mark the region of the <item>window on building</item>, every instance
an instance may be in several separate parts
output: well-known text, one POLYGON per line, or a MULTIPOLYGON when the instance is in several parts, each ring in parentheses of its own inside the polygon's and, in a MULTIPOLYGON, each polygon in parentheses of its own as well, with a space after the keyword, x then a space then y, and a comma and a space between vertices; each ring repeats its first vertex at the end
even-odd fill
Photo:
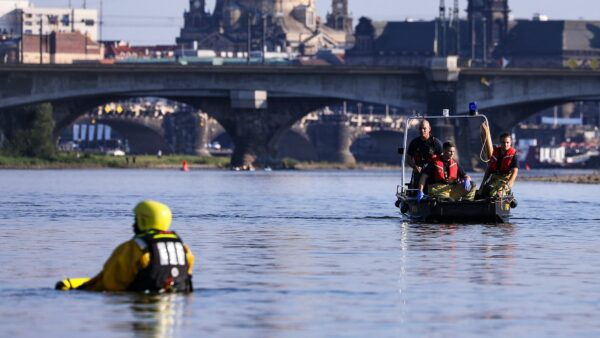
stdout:
POLYGON ((69 26, 70 24, 70 19, 69 15, 63 15, 61 19, 61 22, 63 26, 69 26))
POLYGON ((48 22, 49 24, 53 25, 57 25, 58 23, 58 16, 56 15, 49 15, 47 16, 48 22))

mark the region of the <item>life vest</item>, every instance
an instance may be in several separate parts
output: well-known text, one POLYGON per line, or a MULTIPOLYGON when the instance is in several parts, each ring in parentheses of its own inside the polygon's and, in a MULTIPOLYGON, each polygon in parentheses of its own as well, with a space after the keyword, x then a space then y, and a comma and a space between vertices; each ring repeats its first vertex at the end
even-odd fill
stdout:
POLYGON ((510 172, 510 167, 514 158, 516 154, 516 150, 512 147, 507 150, 500 164, 498 169, 498 159, 501 155, 501 147, 495 147, 491 158, 488 164, 490 172, 494 173, 507 174, 510 172))
POLYGON ((189 267, 184 246, 181 240, 175 232, 161 231, 150 231, 135 237, 134 240, 144 251, 150 253, 150 261, 149 265, 138 273, 134 281, 129 287, 129 291, 158 292, 193 292, 191 277, 188 273, 189 267))
POLYGON ((455 183, 458 179, 458 164, 452 159, 450 159, 449 170, 449 176, 447 177, 445 176, 444 163, 441 159, 437 159, 432 161, 430 165, 434 164, 435 168, 435 182, 440 183, 442 182, 447 183, 455 183))
POLYGON ((426 164, 436 159, 437 158, 437 154, 435 154, 435 146, 437 139, 431 135, 429 139, 425 141, 428 146, 429 150, 429 154, 422 154, 419 148, 416 149, 414 155, 414 160, 416 164, 426 164))

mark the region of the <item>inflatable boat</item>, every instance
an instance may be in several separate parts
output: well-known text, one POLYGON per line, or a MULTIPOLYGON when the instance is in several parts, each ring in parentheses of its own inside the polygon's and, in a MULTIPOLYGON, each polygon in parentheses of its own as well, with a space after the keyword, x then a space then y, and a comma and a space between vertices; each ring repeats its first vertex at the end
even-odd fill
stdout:
POLYGON ((481 128, 482 150, 479 157, 485 162, 485 157, 491 158, 492 146, 487 117, 477 114, 476 110, 467 115, 451 116, 445 111, 443 116, 415 116, 408 118, 405 125, 404 142, 404 148, 399 148, 399 152, 402 156, 402 184, 397 187, 396 195, 397 199, 395 204, 406 220, 414 222, 441 223, 509 223, 511 209, 517 207, 517 200, 511 195, 506 195, 501 198, 491 199, 487 198, 468 201, 440 200, 433 198, 426 197, 419 202, 416 197, 418 189, 411 187, 406 178, 406 153, 409 130, 413 123, 426 119, 431 122, 437 119, 445 119, 445 122, 457 125, 456 120, 467 120, 466 125, 480 124, 481 128))

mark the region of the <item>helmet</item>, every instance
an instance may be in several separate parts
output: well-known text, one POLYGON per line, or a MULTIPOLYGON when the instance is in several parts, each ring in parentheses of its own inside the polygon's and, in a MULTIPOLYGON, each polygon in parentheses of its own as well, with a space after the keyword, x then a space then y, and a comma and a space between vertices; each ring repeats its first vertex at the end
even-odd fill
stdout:
POLYGON ((163 231, 167 231, 170 226, 172 218, 171 210, 165 204, 151 200, 146 200, 137 204, 134 211, 137 228, 141 231, 147 231, 153 229, 163 231))

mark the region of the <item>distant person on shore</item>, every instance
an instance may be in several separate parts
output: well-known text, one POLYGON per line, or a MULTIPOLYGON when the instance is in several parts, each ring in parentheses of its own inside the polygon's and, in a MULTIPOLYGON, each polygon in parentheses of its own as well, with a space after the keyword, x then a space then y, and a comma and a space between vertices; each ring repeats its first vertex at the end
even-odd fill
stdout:
POLYGON ((169 229, 172 217, 171 211, 168 206, 156 201, 148 200, 140 202, 134 209, 135 219, 133 228, 135 235, 132 239, 118 246, 104 265, 103 269, 98 275, 79 286, 74 285, 71 279, 65 279, 57 284, 55 288, 64 290, 75 289, 93 291, 127 291, 161 293, 168 292, 192 292, 192 269, 194 262, 194 257, 189 247, 185 245, 177 234, 169 229))
POLYGON ((431 135, 431 127, 429 121, 425 120, 422 120, 419 125, 420 136, 412 140, 409 145, 407 152, 407 164, 413 169, 410 186, 412 188, 417 188, 422 172, 429 162, 436 157, 442 155, 442 144, 440 140, 431 135))
POLYGON ((518 165, 517 152, 512 146, 512 138, 508 133, 504 133, 499 136, 500 145, 495 147, 484 176, 480 193, 482 197, 491 198, 498 198, 510 193, 518 174, 518 165))
POLYGON ((471 182, 471 178, 453 158, 456 151, 455 145, 451 142, 446 142, 443 146, 443 152, 441 157, 436 158, 423 170, 418 187, 419 191, 416 198, 420 202, 424 197, 424 190, 426 186, 428 187, 429 197, 437 199, 455 201, 461 200, 472 201, 476 192, 476 188, 471 182))

